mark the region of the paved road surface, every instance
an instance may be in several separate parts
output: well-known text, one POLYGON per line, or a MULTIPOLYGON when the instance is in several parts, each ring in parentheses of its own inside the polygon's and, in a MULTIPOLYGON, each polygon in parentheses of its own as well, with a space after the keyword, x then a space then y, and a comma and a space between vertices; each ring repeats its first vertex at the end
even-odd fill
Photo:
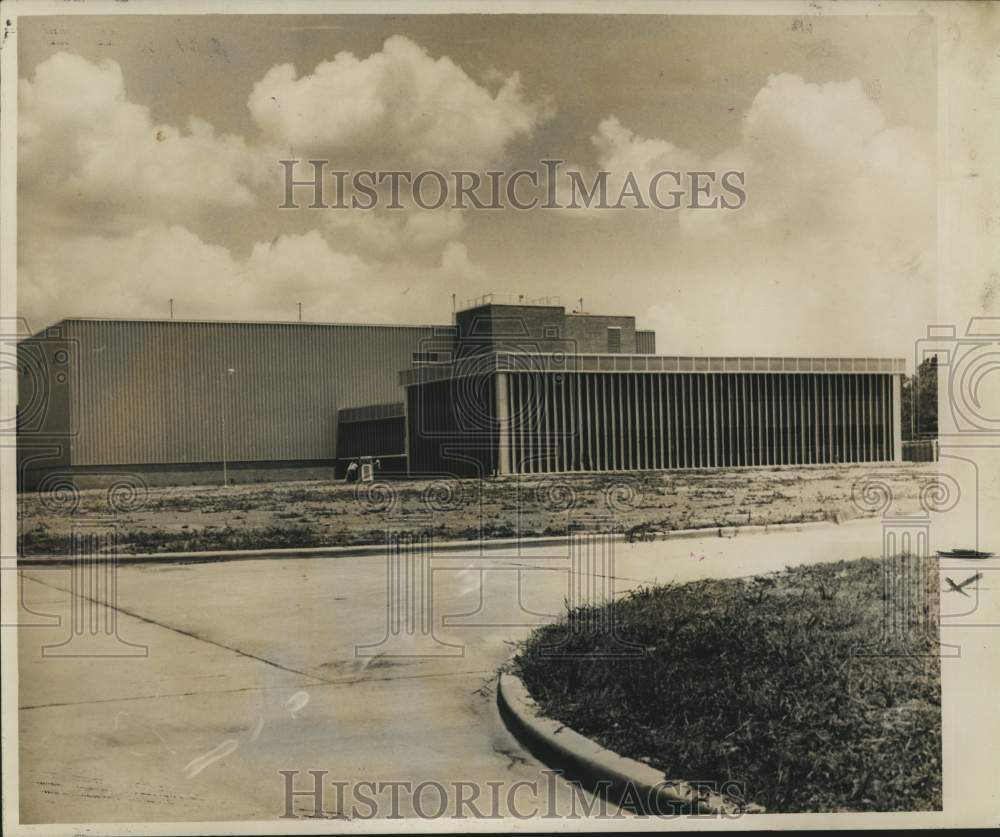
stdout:
MULTIPOLYGON (((509 735, 496 711, 492 677, 533 623, 554 618, 570 593, 567 547, 491 553, 486 564, 473 555, 450 555, 433 559, 433 617, 437 656, 396 656, 427 651, 426 643, 408 638, 356 655, 356 646, 377 644, 387 636, 387 562, 384 557, 259 560, 206 564, 125 566, 118 574, 117 631, 122 640, 147 646, 149 656, 88 658, 42 656, 42 646, 64 642, 70 634, 71 574, 67 568, 24 570, 22 621, 40 623, 44 614, 61 616, 61 626, 23 628, 19 641, 22 822, 176 821, 233 819, 272 820, 285 811, 283 770, 299 770, 296 789, 311 788, 310 770, 327 770, 327 781, 400 781, 475 782, 484 786, 477 808, 494 812, 490 794, 498 793, 502 815, 513 781, 540 781, 543 809, 548 790, 542 766, 509 735)), ((800 532, 615 545, 614 587, 617 594, 641 584, 757 574, 797 564, 881 554, 881 535, 878 520, 800 532)), ((330 785, 324 796, 324 816, 368 815, 371 809, 349 794, 339 801, 330 785)), ((77 597, 77 616, 106 618, 109 612, 77 597)), ((554 784, 559 812, 570 811, 570 787, 560 780, 554 784)), ((513 797, 519 813, 530 813, 536 801, 528 788, 513 797)), ((432 788, 417 801, 425 815, 439 806, 432 788)), ((392 814, 389 791, 377 795, 379 816, 392 814)), ((412 796, 401 792, 399 814, 414 815, 412 796)), ((295 798, 296 813, 312 814, 313 799, 295 798)))

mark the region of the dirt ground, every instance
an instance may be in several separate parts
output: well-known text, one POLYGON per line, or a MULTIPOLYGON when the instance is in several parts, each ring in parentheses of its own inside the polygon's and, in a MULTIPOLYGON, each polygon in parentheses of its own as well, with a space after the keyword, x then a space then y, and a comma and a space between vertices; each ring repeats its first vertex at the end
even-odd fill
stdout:
POLYGON ((105 489, 70 490, 45 496, 30 492, 19 495, 19 548, 21 555, 61 555, 69 552, 73 525, 96 518, 113 518, 123 553, 352 545, 384 542, 387 530, 431 534, 438 540, 558 535, 574 530, 616 529, 631 538, 651 539, 668 530, 828 520, 918 511, 921 487, 932 479, 934 466, 928 463, 905 463, 744 469, 531 476, 485 480, 397 480, 354 485, 319 481, 282 482, 264 485, 152 487, 129 493, 105 489))

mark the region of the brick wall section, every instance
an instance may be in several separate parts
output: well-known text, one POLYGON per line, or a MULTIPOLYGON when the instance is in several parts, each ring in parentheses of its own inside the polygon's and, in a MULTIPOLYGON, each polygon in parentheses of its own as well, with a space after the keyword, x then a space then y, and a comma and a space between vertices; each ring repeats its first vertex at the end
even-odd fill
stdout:
POLYGON ((565 314, 566 337, 575 344, 577 353, 607 353, 608 349, 607 328, 612 327, 621 328, 621 354, 636 354, 636 339, 635 318, 629 316, 580 315, 565 314))
POLYGON ((562 306, 486 305, 460 312, 456 316, 458 346, 455 355, 462 356, 474 353, 503 350, 545 352, 608 353, 608 327, 621 328, 621 352, 627 354, 637 353, 635 318, 631 316, 614 316, 579 314, 567 314, 562 306))

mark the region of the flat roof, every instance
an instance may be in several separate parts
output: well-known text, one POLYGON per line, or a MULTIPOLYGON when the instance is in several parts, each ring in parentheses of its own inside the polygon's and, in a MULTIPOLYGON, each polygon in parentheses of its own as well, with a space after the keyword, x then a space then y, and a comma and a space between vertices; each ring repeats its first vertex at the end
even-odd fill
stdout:
POLYGON ((672 355, 544 353, 499 351, 472 355, 459 361, 415 367, 400 372, 400 383, 405 386, 451 378, 464 377, 496 371, 525 372, 671 372, 688 373, 717 372, 862 374, 867 373, 906 374, 906 358, 862 357, 853 356, 831 357, 793 356, 680 356, 672 355))
POLYGON ((330 322, 304 320, 232 320, 181 318, 136 318, 102 317, 65 317, 43 328, 31 335, 32 338, 42 338, 51 330, 70 323, 87 323, 129 325, 213 325, 219 326, 242 325, 305 327, 368 328, 407 329, 442 329, 453 330, 454 326, 450 324, 388 323, 330 322))

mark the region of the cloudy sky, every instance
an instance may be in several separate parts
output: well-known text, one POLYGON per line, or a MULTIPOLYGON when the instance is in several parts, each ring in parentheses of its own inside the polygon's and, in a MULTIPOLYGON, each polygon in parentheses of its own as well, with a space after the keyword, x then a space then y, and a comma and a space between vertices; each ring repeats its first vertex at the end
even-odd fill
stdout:
POLYGON ((341 16, 19 18, 19 310, 35 329, 66 316, 166 317, 173 296, 177 318, 296 319, 299 300, 307 320, 448 323, 453 292, 460 301, 483 293, 557 295, 570 307, 582 296, 587 311, 637 315, 642 326, 656 329, 662 353, 873 354, 910 357, 912 343, 935 318, 935 26, 920 17, 447 16, 341 16), (745 170, 748 202, 741 211, 673 211, 281 210, 280 158, 328 158, 336 169, 517 170, 556 157, 585 172, 652 174, 663 169, 745 170))

